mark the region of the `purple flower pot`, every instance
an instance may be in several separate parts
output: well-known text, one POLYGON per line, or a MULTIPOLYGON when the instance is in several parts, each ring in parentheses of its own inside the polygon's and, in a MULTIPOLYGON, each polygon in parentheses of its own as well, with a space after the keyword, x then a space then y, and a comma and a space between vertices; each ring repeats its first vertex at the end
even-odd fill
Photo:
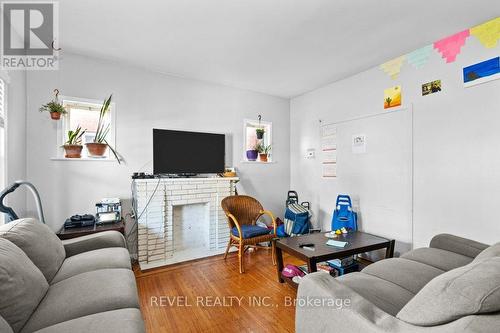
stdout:
POLYGON ((246 156, 249 161, 256 161, 258 156, 258 151, 256 150, 247 150, 246 152, 246 156))

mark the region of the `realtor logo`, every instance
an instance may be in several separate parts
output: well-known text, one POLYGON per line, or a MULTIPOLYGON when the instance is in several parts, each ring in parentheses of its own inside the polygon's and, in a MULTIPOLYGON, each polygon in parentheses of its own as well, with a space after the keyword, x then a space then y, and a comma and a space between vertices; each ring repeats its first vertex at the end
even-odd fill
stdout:
POLYGON ((6 1, 2 3, 2 12, 1 55, 0 68, 8 70, 48 70, 57 69, 57 51, 54 45, 56 43, 58 35, 58 3, 54 2, 40 2, 6 1))

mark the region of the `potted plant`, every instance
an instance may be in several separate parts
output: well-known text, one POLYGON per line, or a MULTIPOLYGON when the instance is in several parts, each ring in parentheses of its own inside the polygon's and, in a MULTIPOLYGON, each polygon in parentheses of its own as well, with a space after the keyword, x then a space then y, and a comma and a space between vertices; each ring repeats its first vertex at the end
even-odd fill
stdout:
POLYGON ((67 112, 63 106, 63 105, 58 102, 56 99, 45 104, 40 107, 39 111, 42 112, 48 111, 50 113, 51 119, 55 120, 59 120, 62 114, 66 114, 67 112))
POLYGON ((256 135, 258 140, 264 139, 263 138, 265 132, 265 129, 263 128, 257 128, 256 131, 256 135))
POLYGON ((248 161, 256 161, 258 156, 258 153, 257 146, 253 146, 255 147, 246 151, 246 156, 248 161))
POLYGON ((81 144, 81 139, 84 134, 87 131, 82 129, 79 125, 74 131, 70 130, 69 132, 68 130, 68 139, 62 147, 65 149, 65 157, 68 158, 81 158, 81 152, 83 147, 81 144))
POLYGON ((105 125, 104 117, 109 110, 110 105, 112 97, 110 94, 109 98, 105 99, 101 108, 99 116, 98 124, 95 136, 92 143, 85 143, 90 156, 95 157, 102 157, 105 153, 108 146, 115 157, 119 164, 120 160, 117 153, 113 147, 107 142, 106 137, 110 130, 110 124, 105 125))
POLYGON ((257 149, 259 153, 259 155, 260 161, 265 162, 269 161, 268 160, 268 156, 271 149, 271 145, 258 144, 257 149))

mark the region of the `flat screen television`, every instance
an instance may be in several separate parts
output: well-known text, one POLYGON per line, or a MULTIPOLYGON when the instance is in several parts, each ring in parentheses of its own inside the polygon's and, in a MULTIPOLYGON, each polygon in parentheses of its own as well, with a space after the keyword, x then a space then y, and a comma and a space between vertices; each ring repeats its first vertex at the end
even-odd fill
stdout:
POLYGON ((225 135, 221 134, 179 131, 173 130, 153 129, 153 170, 154 174, 191 174, 214 173, 223 173, 225 166, 225 135))

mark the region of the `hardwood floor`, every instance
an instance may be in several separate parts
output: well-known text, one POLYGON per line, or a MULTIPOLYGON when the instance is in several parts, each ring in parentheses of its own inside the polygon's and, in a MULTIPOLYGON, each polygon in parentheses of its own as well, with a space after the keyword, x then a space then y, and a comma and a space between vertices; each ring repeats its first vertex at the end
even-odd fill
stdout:
MULTIPOLYGON (((230 253, 226 260, 219 256, 173 265, 158 269, 142 272, 136 267, 135 271, 141 308, 148 332, 289 332, 294 332, 295 307, 289 303, 296 298, 296 291, 288 285, 278 283, 276 275, 276 266, 272 265, 270 250, 261 250, 245 252, 245 273, 239 275, 237 253, 230 253)), ((297 259, 285 256, 285 263, 302 264, 297 259)))

